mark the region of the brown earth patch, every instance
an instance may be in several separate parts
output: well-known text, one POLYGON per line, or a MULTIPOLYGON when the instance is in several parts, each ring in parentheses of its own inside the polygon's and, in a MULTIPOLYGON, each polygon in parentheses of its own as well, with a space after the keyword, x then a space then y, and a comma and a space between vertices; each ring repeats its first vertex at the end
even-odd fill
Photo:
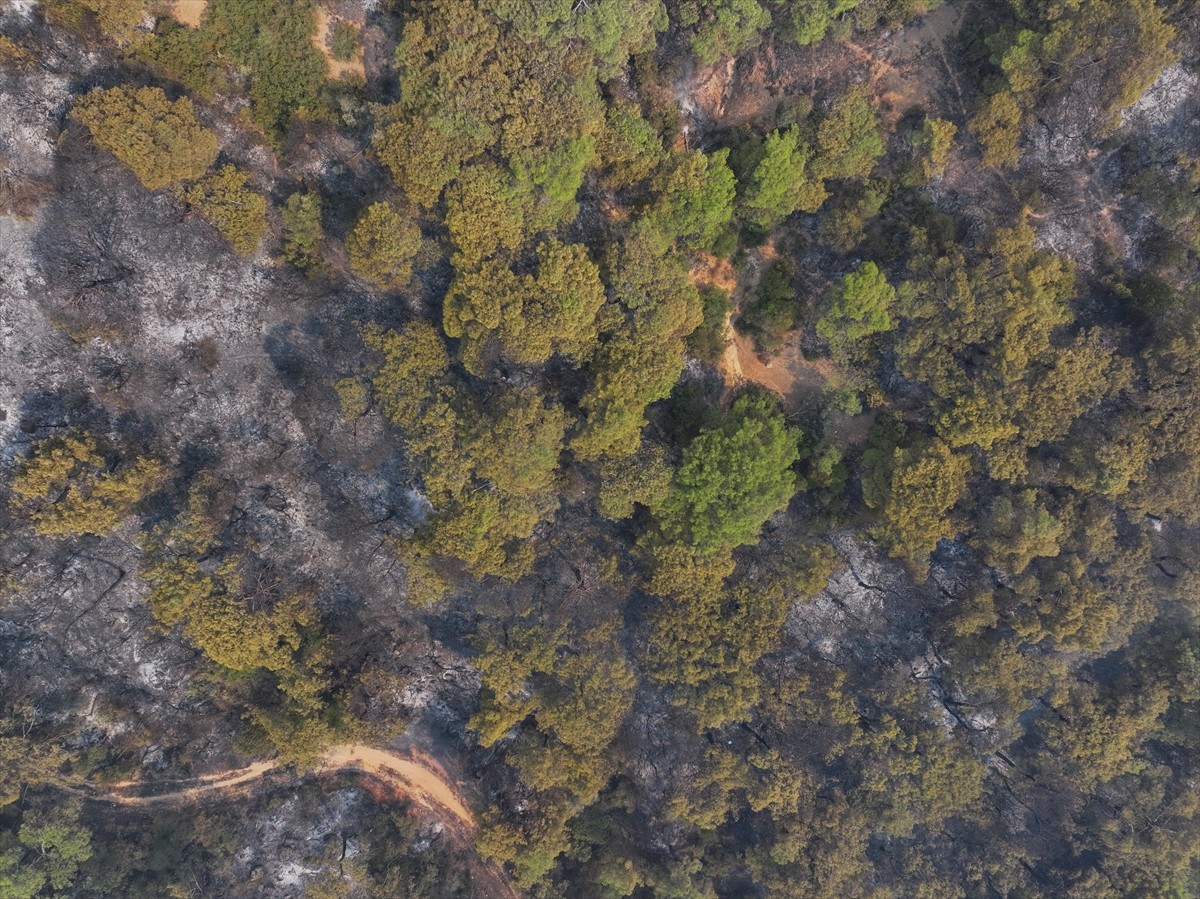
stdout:
POLYGON ((192 28, 199 28, 205 10, 207 6, 207 0, 174 0, 170 8, 170 13, 173 18, 185 25, 192 28))

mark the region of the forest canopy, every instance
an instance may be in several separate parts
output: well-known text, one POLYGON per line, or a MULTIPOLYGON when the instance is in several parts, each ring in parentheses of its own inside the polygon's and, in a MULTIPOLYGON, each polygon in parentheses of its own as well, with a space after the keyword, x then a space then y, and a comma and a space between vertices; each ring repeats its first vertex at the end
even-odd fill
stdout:
POLYGON ((1200 896, 1200 212, 1200 24, 1192 4, 1162 0, 428 0, 424 2, 48 0, 0 7, 0 772, 0 897, 705 899, 1200 896))

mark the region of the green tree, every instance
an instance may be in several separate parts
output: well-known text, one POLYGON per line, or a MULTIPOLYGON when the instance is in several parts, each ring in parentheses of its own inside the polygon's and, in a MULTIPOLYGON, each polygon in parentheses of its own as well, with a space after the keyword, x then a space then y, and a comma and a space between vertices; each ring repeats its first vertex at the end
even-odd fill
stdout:
POLYGON ((337 19, 329 30, 328 43, 331 55, 337 60, 342 61, 352 60, 358 52, 360 47, 359 28, 352 22, 342 19, 337 19))
POLYGON ((160 18, 152 35, 146 36, 134 42, 130 50, 131 56, 148 64, 166 78, 179 83, 191 93, 207 101, 230 88, 231 80, 218 59, 216 40, 210 31, 188 27, 170 18, 160 18))
POLYGON ((794 125, 785 130, 773 132, 766 137, 761 158, 751 174, 740 199, 740 214, 743 219, 764 229, 771 228, 796 211, 814 212, 821 207, 828 195, 821 180, 814 177, 810 169, 812 152, 810 147, 801 143, 799 126, 794 125))
POLYGON ((1010 92, 1002 92, 993 95, 982 110, 971 121, 968 126, 984 146, 983 163, 988 166, 1015 169, 1019 162, 1019 144, 1022 132, 1024 113, 1010 92))
POLYGON ((889 284, 885 275, 874 262, 866 262, 843 277, 842 281, 835 289, 828 307, 817 323, 818 334, 832 342, 853 341, 872 334, 888 331, 894 327, 890 312, 897 291, 889 284))
POLYGON ((954 537, 960 528, 948 514, 965 491, 970 462, 966 456, 955 454, 941 441, 935 440, 926 444, 896 449, 891 459, 885 461, 891 473, 882 501, 883 522, 875 533, 893 556, 921 563, 941 540, 954 537))
POLYGON ((654 513, 660 508, 669 494, 672 476, 663 447, 650 443, 634 455, 600 460, 596 467, 600 478, 600 486, 597 498, 597 509, 603 517, 612 520, 626 519, 633 515, 635 504, 642 505, 654 513))
POLYGON ((822 179, 864 178, 869 176, 879 158, 884 154, 885 146, 878 118, 872 104, 869 88, 861 85, 853 88, 835 102, 828 115, 820 121, 817 131, 817 155, 812 168, 815 177, 822 179))
POLYGON ((319 112, 321 90, 327 78, 327 64, 312 40, 313 24, 311 0, 209 0, 205 13, 204 29, 214 36, 219 56, 230 59, 247 74, 251 119, 275 145, 279 146, 294 116, 311 117, 319 112))
MULTIPOLYGON (((519 249, 525 240, 527 224, 534 197, 503 168, 492 163, 478 163, 465 167, 446 192, 447 209, 445 221, 462 263, 473 268, 501 249, 513 252, 519 249)), ((457 259, 456 266, 462 267, 457 259)))
POLYGON ((0 895, 8 899, 31 899, 44 893, 48 886, 53 894, 64 893, 75 880, 80 866, 93 855, 91 831, 79 822, 80 806, 76 803, 62 803, 52 807, 41 806, 25 811, 14 840, 11 834, 0 833, 0 895))
POLYGON ((92 833, 79 822, 79 804, 66 803, 49 810, 34 810, 24 815, 19 832, 20 842, 37 855, 33 865, 44 870, 50 886, 56 891, 66 890, 75 879, 79 866, 92 856, 92 833))
POLYGON ((796 327, 799 308, 799 303, 791 284, 794 272, 790 264, 782 260, 776 262, 767 270, 755 291, 750 303, 744 308, 737 320, 738 329, 751 335, 760 350, 769 353, 779 349, 788 333, 796 327))
POLYGON ((727 165, 729 150, 720 150, 710 155, 697 150, 676 158, 673 164, 656 179, 655 185, 659 198, 650 215, 651 224, 668 240, 677 240, 686 249, 705 249, 711 245, 731 219, 736 191, 736 178, 727 165))
POLYGON ((388 202, 378 202, 368 206, 359 217, 346 240, 346 249, 351 269, 360 277, 382 290, 398 290, 407 286, 412 274, 412 265, 421 244, 420 230, 412 220, 401 215, 399 211, 388 202))
POLYGON ((735 55, 754 46, 758 42, 760 32, 770 24, 770 13, 756 0, 715 0, 717 2, 681 4, 692 7, 697 11, 689 10, 689 15, 698 17, 691 43, 698 60, 704 65, 708 65, 727 55, 735 55))
POLYGON ((762 525, 771 515, 787 506, 796 489, 796 476, 791 467, 799 458, 799 432, 788 427, 773 398, 751 394, 736 400, 722 426, 701 432, 685 450, 684 457, 658 519, 663 535, 669 541, 683 543, 705 553, 757 542, 762 525))
POLYGON ((794 39, 801 45, 809 45, 820 41, 825 37, 835 20, 862 4, 864 0, 791 0, 788 4, 791 21, 791 32, 794 39))
POLYGON ((942 176, 945 172, 957 132, 957 126, 946 120, 930 116, 926 116, 919 131, 913 139, 913 148, 918 157, 916 165, 916 180, 922 184, 942 176))
POLYGON ((597 152, 606 183, 615 188, 626 187, 647 179, 662 163, 666 157, 660 136, 632 104, 614 103, 606 109, 605 126, 598 135, 597 152))
POLYGON ((77 101, 71 112, 72 117, 88 128, 97 144, 111 152, 133 171, 147 189, 157 190, 182 181, 200 179, 216 159, 219 147, 216 135, 204 127, 196 118, 191 101, 185 97, 171 102, 160 88, 118 88, 97 88, 77 101))
POLYGON ((312 268, 319 263, 321 246, 323 239, 321 204, 319 194, 299 191, 290 195, 282 211, 284 231, 283 236, 284 257, 291 263, 302 269, 312 268))

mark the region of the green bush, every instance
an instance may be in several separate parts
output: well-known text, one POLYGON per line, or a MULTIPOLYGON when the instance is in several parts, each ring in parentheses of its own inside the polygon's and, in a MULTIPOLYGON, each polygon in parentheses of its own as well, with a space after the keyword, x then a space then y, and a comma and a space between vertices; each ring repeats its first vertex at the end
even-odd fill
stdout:
POLYGON ((792 269, 786 262, 778 261, 771 266, 762 279, 750 303, 742 312, 738 319, 738 329, 752 336, 758 348, 765 352, 772 352, 780 348, 787 333, 796 327, 798 310, 796 296, 791 287, 792 269))
POLYGON ((328 44, 332 56, 337 60, 345 62, 353 59, 359 51, 360 43, 360 29, 350 21, 339 19, 330 28, 328 38, 328 44))
POLYGON ((312 192, 296 192, 289 197, 282 211, 284 229, 283 246, 285 259, 300 268, 311 268, 319 262, 320 249, 323 238, 320 197, 312 192))

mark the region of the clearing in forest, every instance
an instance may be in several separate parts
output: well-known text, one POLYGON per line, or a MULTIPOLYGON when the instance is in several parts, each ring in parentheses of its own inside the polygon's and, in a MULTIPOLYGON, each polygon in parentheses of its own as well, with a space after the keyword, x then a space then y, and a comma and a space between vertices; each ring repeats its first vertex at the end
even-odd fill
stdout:
POLYGON ((200 28, 203 14, 207 6, 207 0, 175 0, 171 7, 171 15, 179 22, 192 28, 200 28))
POLYGON ((314 9, 315 29, 312 42, 322 54, 326 61, 329 77, 336 80, 352 74, 365 78, 365 69, 361 44, 350 60, 338 60, 332 54, 329 43, 330 31, 339 21, 348 21, 341 17, 333 16, 324 7, 318 6, 314 9))

